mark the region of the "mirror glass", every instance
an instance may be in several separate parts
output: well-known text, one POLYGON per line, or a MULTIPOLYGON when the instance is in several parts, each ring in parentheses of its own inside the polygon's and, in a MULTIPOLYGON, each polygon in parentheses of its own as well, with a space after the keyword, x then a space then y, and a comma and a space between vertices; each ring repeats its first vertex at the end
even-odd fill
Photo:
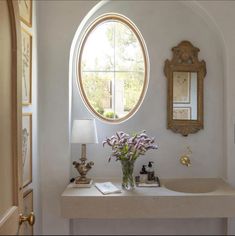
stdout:
POLYGON ((176 120, 197 120, 198 115, 197 106, 197 72, 184 72, 176 71, 178 72, 173 72, 173 119, 176 120))

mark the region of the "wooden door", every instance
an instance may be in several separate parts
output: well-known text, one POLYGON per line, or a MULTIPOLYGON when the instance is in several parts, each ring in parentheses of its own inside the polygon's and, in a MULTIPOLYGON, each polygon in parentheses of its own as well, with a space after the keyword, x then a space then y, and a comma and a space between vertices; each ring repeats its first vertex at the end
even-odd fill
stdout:
POLYGON ((22 163, 21 158, 22 154, 21 135, 21 122, 22 118, 21 95, 21 58, 20 31, 20 25, 18 15, 18 1, 12 0, 0 0, 0 235, 17 234, 19 229, 19 214, 21 213, 23 198, 22 187, 22 163))

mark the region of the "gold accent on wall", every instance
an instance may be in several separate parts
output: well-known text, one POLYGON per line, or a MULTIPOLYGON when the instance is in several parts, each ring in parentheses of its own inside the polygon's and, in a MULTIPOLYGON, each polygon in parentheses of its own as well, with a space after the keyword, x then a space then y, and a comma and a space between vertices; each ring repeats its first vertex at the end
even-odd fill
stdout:
POLYGON ((185 155, 184 155, 180 157, 180 162, 183 166, 184 165, 188 167, 191 166, 191 162, 189 156, 185 155))
POLYGON ((165 62, 164 71, 165 77, 166 75, 168 85, 167 86, 167 128, 171 130, 176 133, 181 133, 184 137, 191 133, 195 133, 204 128, 203 117, 203 81, 206 74, 206 64, 204 60, 200 61, 198 60, 198 56, 199 48, 195 47, 188 41, 183 41, 177 46, 172 48, 173 54, 173 58, 170 60, 167 59, 165 62), (196 106, 197 114, 197 119, 182 120, 178 119, 173 119, 173 72, 188 72, 192 73, 193 72, 197 73, 197 93, 196 91, 197 99, 197 108, 196 106))

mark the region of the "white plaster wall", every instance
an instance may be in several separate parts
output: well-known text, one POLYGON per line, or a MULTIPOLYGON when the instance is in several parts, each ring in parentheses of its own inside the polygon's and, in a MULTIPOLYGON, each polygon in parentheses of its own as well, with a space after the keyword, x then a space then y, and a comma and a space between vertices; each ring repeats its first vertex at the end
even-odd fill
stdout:
POLYGON ((38 44, 38 118, 39 120, 38 129, 40 173, 42 212, 42 233, 46 234, 65 235, 69 233, 69 221, 64 219, 60 215, 60 196, 69 181, 70 175, 70 167, 71 165, 69 139, 68 135, 69 129, 69 85, 68 81, 69 69, 69 58, 71 43, 77 28, 83 18, 87 13, 96 3, 92 1, 41 1, 36 1, 37 8, 38 44))
MULTIPOLYGON (((199 3, 203 8, 213 19, 217 25, 220 30, 224 40, 226 48, 226 69, 225 92, 225 115, 226 147, 227 173, 227 178, 230 183, 235 187, 235 173, 234 171, 235 165, 235 109, 234 103, 235 99, 235 82, 234 78, 235 70, 234 64, 235 58, 235 33, 234 29, 235 15, 234 16, 235 8, 235 1, 212 2, 208 1, 203 1, 199 3)), ((228 219, 228 234, 235 234, 235 219, 228 219)))
MULTIPOLYGON (((176 177, 224 177, 224 153, 223 106, 223 82, 224 74, 222 46, 216 33, 204 19, 193 12, 188 6, 178 2, 139 1, 134 3, 130 1, 112 1, 100 8, 91 18, 92 20, 99 15, 108 12, 115 12, 123 14, 131 19, 137 26, 141 32, 146 42, 149 53, 150 63, 150 79, 148 91, 145 99, 139 111, 128 121, 118 125, 109 125, 97 120, 97 125, 100 144, 94 145, 88 149, 89 158, 95 162, 95 166, 89 175, 96 177, 120 177, 122 173, 118 162, 108 163, 107 161, 110 150, 102 149, 102 140, 119 130, 130 132, 145 129, 152 135, 156 136, 160 148, 156 153, 151 152, 137 160, 136 175, 142 164, 150 160, 154 160, 159 176, 165 178, 176 177), (200 48, 199 58, 204 59, 207 64, 207 75, 205 79, 205 117, 205 130, 185 138, 166 129, 166 79, 163 73, 164 61, 172 56, 171 48, 183 40, 189 40, 196 46, 200 48), (189 144, 193 152, 192 159, 192 168, 186 168, 179 164, 178 158, 185 150, 189 144), (219 137, 216 132, 221 133, 219 137)), ((197 223, 201 226, 194 228, 184 220, 173 221, 159 220, 152 221, 149 228, 145 221, 111 221, 104 220, 96 221, 73 221, 72 229, 74 234, 83 234, 88 227, 87 234, 157 234, 199 234, 198 228, 205 234, 225 233, 223 221, 216 220, 208 220, 212 223, 209 228, 206 220, 186 221, 197 223), (223 227, 218 227, 218 221, 223 227), (137 225, 143 230, 141 232, 137 225), (120 227, 125 223, 125 227, 120 227), (102 227, 105 223, 107 227, 102 227)), ((88 117, 92 117, 86 109, 80 97, 76 83, 76 76, 73 77, 72 119, 88 117)), ((81 148, 72 144, 72 159, 77 159, 81 148)), ((72 170, 73 176, 77 175, 76 171, 72 170)))
POLYGON ((74 221, 74 225, 73 229, 71 233, 74 235, 224 235, 226 231, 226 219, 170 219, 148 220, 144 219, 132 220, 124 219, 120 220, 87 220, 84 219, 80 220, 74 221))
MULTIPOLYGON (((150 74, 149 87, 143 103, 139 110, 132 118, 127 121, 117 125, 108 124, 101 121, 97 120, 97 126, 100 145, 90 145, 88 148, 88 157, 95 162, 95 167, 91 170, 90 175, 97 177, 117 177, 121 176, 121 169, 118 163, 114 162, 108 163, 108 157, 110 153, 110 149, 102 147, 102 142, 106 136, 112 136, 117 130, 122 130, 128 132, 139 131, 145 129, 150 135, 155 136, 160 150, 148 152, 144 157, 140 157, 137 161, 135 170, 137 174, 140 169, 141 164, 145 163, 150 160, 154 161, 158 174, 162 177, 220 177, 224 175, 223 149, 224 145, 223 114, 223 76, 222 47, 217 35, 206 22, 189 8, 180 2, 174 1, 138 1, 133 4, 133 1, 111 1, 98 10, 91 18, 93 19, 99 15, 108 12, 118 12, 130 18, 137 26, 141 32, 145 40, 149 52, 150 64, 150 74), (205 129, 195 134, 184 137, 171 131, 166 129, 166 116, 167 108, 166 101, 167 81, 163 73, 164 61, 172 57, 171 48, 183 40, 189 40, 196 46, 200 48, 199 58, 205 60, 207 65, 207 75, 204 82, 205 90, 204 107, 204 123, 205 129), (186 151, 187 144, 192 148, 192 168, 186 168, 179 163, 179 156, 186 151)), ((93 117, 87 110, 82 101, 76 83, 76 79, 74 75, 73 82, 72 119, 89 117, 93 117)), ((77 145, 72 145, 72 159, 78 159, 81 148, 77 145)), ((72 172, 76 176, 76 170, 72 172)), ((76 62, 74 72, 76 67, 76 62)))
MULTIPOLYGON (((224 105, 223 94, 224 74, 222 48, 217 34, 206 21, 181 2, 137 1, 116 1, 105 6, 101 11, 117 11, 127 16, 136 23, 145 38, 149 52, 151 65, 149 90, 142 106, 133 118, 122 124, 113 126, 97 121, 97 125, 100 142, 106 137, 121 129, 127 131, 146 129, 151 135, 155 135, 160 148, 158 151, 150 153, 138 160, 137 168, 145 161, 154 159, 159 177, 214 177, 226 175, 224 144, 224 105), (205 80, 205 129, 198 133, 185 138, 166 129, 166 80, 163 74, 164 59, 171 58, 171 48, 184 39, 190 40, 193 44, 201 49, 199 57, 206 61, 208 73, 205 80), (193 152, 192 159, 192 168, 183 168, 178 161, 178 157, 185 149, 187 145, 191 146, 193 152)), ((69 96, 68 92, 69 56, 70 47, 77 28, 85 15, 96 3, 92 1, 38 1, 38 72, 39 80, 38 84, 39 100, 39 147, 42 211, 43 234, 69 234, 69 222, 60 217, 60 207, 59 198, 67 183, 71 174, 71 161, 68 129, 69 131, 69 96)), ((111 177, 120 176, 121 172, 120 167, 117 162, 107 163, 107 157, 110 150, 102 148, 101 144, 88 147, 88 158, 95 161, 95 166, 89 174, 93 177, 111 177)), ((225 5, 223 12, 219 10, 219 3, 214 4, 205 2, 202 6, 217 15, 216 20, 222 23, 218 25, 224 29, 229 41, 232 34, 232 25, 226 26, 224 19, 227 15, 226 10, 231 11, 230 19, 235 20, 231 9, 235 9, 234 5, 225 5)), ((192 220, 190 225, 183 220, 172 223, 165 221, 156 221, 152 224, 161 225, 164 229, 161 233, 169 233, 169 227, 176 227, 176 232, 179 225, 192 233, 199 228, 206 230, 206 221, 197 221, 197 227, 192 227, 196 221, 192 220)), ((73 79, 73 118, 92 117, 83 105, 73 79)), ((89 232, 103 232, 95 230, 102 226, 102 222, 90 222, 86 221, 80 222, 74 221, 71 228, 74 233, 87 233, 81 230, 88 226, 92 228, 89 232)), ((232 138, 229 124, 234 123, 234 107, 232 116, 227 123, 226 136, 230 145, 228 149, 229 163, 233 164, 232 155, 234 147, 231 143, 232 138)), ((210 228, 212 233, 224 232, 224 222, 220 220, 212 220, 214 226, 210 228)), ((138 222, 127 222, 127 232, 138 233, 138 222)), ((80 148, 72 146, 72 159, 78 159, 80 148)), ((122 233, 118 229, 121 223, 116 220, 106 232, 112 232, 112 227, 116 227, 116 233, 122 233)), ((226 85, 229 90, 226 101, 233 99, 232 92, 234 87, 226 85)), ((235 49, 231 41, 229 47, 233 52, 230 59, 234 59, 235 49)), ((142 221, 141 226, 147 229, 149 223, 142 221)), ((228 111, 232 106, 232 100, 229 106, 228 111)), ((72 169, 72 175, 77 174, 72 169)))

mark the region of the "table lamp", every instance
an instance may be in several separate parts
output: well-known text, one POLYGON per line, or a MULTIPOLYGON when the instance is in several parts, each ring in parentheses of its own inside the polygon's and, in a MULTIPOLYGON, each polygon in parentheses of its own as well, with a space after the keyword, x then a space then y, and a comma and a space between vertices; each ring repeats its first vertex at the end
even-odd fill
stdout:
POLYGON ((81 155, 80 162, 78 162, 74 161, 73 164, 75 168, 76 168, 80 175, 80 176, 75 179, 75 184, 83 185, 89 185, 93 184, 91 179, 86 177, 87 172, 91 169, 94 164, 94 162, 90 162, 86 163, 87 158, 86 157, 86 144, 91 144, 98 143, 97 133, 95 121, 94 119, 85 119, 83 120, 74 120, 73 123, 72 132, 71 143, 79 143, 82 145, 81 148, 81 155))

